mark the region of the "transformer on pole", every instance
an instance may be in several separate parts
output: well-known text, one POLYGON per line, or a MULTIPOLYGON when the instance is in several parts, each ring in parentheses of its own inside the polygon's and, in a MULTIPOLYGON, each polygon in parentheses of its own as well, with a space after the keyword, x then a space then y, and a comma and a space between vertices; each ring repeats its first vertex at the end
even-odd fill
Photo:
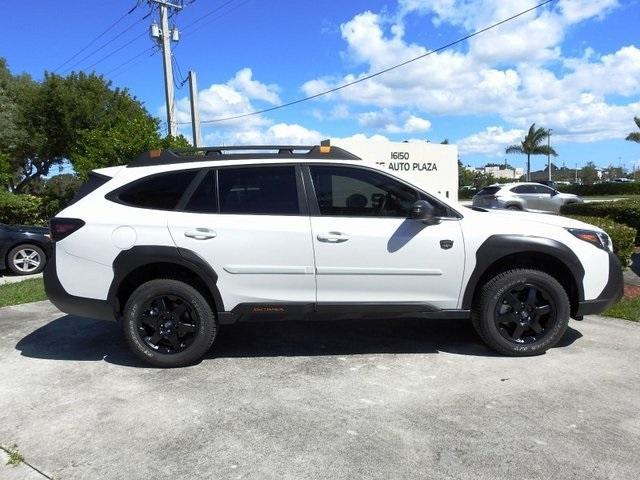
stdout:
POLYGON ((173 82, 173 76, 171 46, 172 41, 177 42, 179 39, 179 33, 177 27, 169 28, 169 10, 180 11, 183 7, 183 1, 148 0, 149 3, 158 5, 160 16, 160 25, 153 23, 150 28, 150 36, 162 47, 165 88, 165 96, 167 115, 168 134, 174 137, 178 135, 178 127, 176 118, 175 103, 175 90, 173 82))

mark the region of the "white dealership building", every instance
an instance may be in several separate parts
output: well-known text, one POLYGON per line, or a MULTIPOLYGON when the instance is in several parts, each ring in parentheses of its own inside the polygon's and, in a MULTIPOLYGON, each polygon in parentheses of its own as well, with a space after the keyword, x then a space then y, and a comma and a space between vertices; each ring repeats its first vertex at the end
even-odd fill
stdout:
POLYGON ((404 179, 428 192, 457 201, 458 197, 458 151, 457 146, 449 144, 437 144, 419 141, 413 142, 392 142, 380 140, 362 139, 331 139, 331 144, 342 148, 360 157, 366 162, 377 164, 386 168, 394 175, 404 179))

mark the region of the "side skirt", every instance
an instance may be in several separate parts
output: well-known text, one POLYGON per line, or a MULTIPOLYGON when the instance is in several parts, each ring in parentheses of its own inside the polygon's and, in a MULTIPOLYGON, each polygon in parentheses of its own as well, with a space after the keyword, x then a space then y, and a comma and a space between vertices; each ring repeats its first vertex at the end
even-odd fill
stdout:
POLYGON ((231 312, 219 312, 218 317, 219 324, 232 324, 238 322, 298 321, 313 321, 359 319, 384 319, 407 318, 442 319, 470 319, 470 310, 441 310, 427 304, 356 303, 273 303, 269 304, 259 303, 244 303, 237 305, 231 312))

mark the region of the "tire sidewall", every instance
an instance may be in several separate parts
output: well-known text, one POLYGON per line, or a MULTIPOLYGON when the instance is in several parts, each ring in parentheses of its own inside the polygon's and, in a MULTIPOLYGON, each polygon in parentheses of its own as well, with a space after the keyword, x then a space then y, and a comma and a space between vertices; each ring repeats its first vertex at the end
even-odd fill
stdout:
POLYGON ((533 271, 524 271, 501 279, 496 283, 483 302, 481 314, 485 329, 493 341, 497 343, 501 348, 509 351, 516 355, 533 355, 543 353, 558 342, 562 337, 567 328, 570 312, 567 296, 563 288, 556 280, 544 273, 533 271), (550 332, 540 341, 529 344, 519 344, 509 341, 502 336, 494 320, 496 306, 504 294, 515 287, 525 283, 530 283, 543 290, 552 298, 556 311, 556 321, 550 332))
POLYGON ((153 280, 142 285, 131 295, 124 309, 123 324, 124 335, 134 353, 143 360, 155 366, 168 368, 190 365, 201 359, 209 349, 215 337, 217 329, 214 315, 207 301, 195 288, 181 282, 173 280, 153 280), (195 340, 188 348, 181 352, 173 354, 165 354, 155 351, 144 342, 138 333, 137 326, 137 320, 146 301, 151 297, 161 295, 179 295, 193 307, 198 316, 198 329, 195 340))
POLYGON ((9 268, 14 274, 22 276, 38 274, 44 270, 47 260, 46 254, 42 248, 36 245, 32 244, 23 244, 15 246, 11 249, 7 257, 7 264, 9 268), (40 258, 40 263, 37 269, 33 271, 29 272, 24 272, 18 269, 14 263, 14 258, 16 254, 20 251, 25 249, 29 249, 33 250, 37 252, 40 258))

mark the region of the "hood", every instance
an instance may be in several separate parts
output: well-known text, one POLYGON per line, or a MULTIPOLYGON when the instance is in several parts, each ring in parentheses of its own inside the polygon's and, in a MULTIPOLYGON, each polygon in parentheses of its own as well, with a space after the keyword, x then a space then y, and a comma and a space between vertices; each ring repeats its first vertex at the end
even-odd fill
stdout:
POLYGON ((517 222, 523 222, 528 223, 532 222, 541 224, 557 226, 563 228, 570 228, 583 229, 602 232, 602 229, 593 225, 570 218, 559 215, 551 214, 544 214, 518 211, 514 211, 503 209, 483 209, 487 213, 475 211, 475 214, 492 216, 490 218, 496 218, 501 217, 510 221, 517 222))

